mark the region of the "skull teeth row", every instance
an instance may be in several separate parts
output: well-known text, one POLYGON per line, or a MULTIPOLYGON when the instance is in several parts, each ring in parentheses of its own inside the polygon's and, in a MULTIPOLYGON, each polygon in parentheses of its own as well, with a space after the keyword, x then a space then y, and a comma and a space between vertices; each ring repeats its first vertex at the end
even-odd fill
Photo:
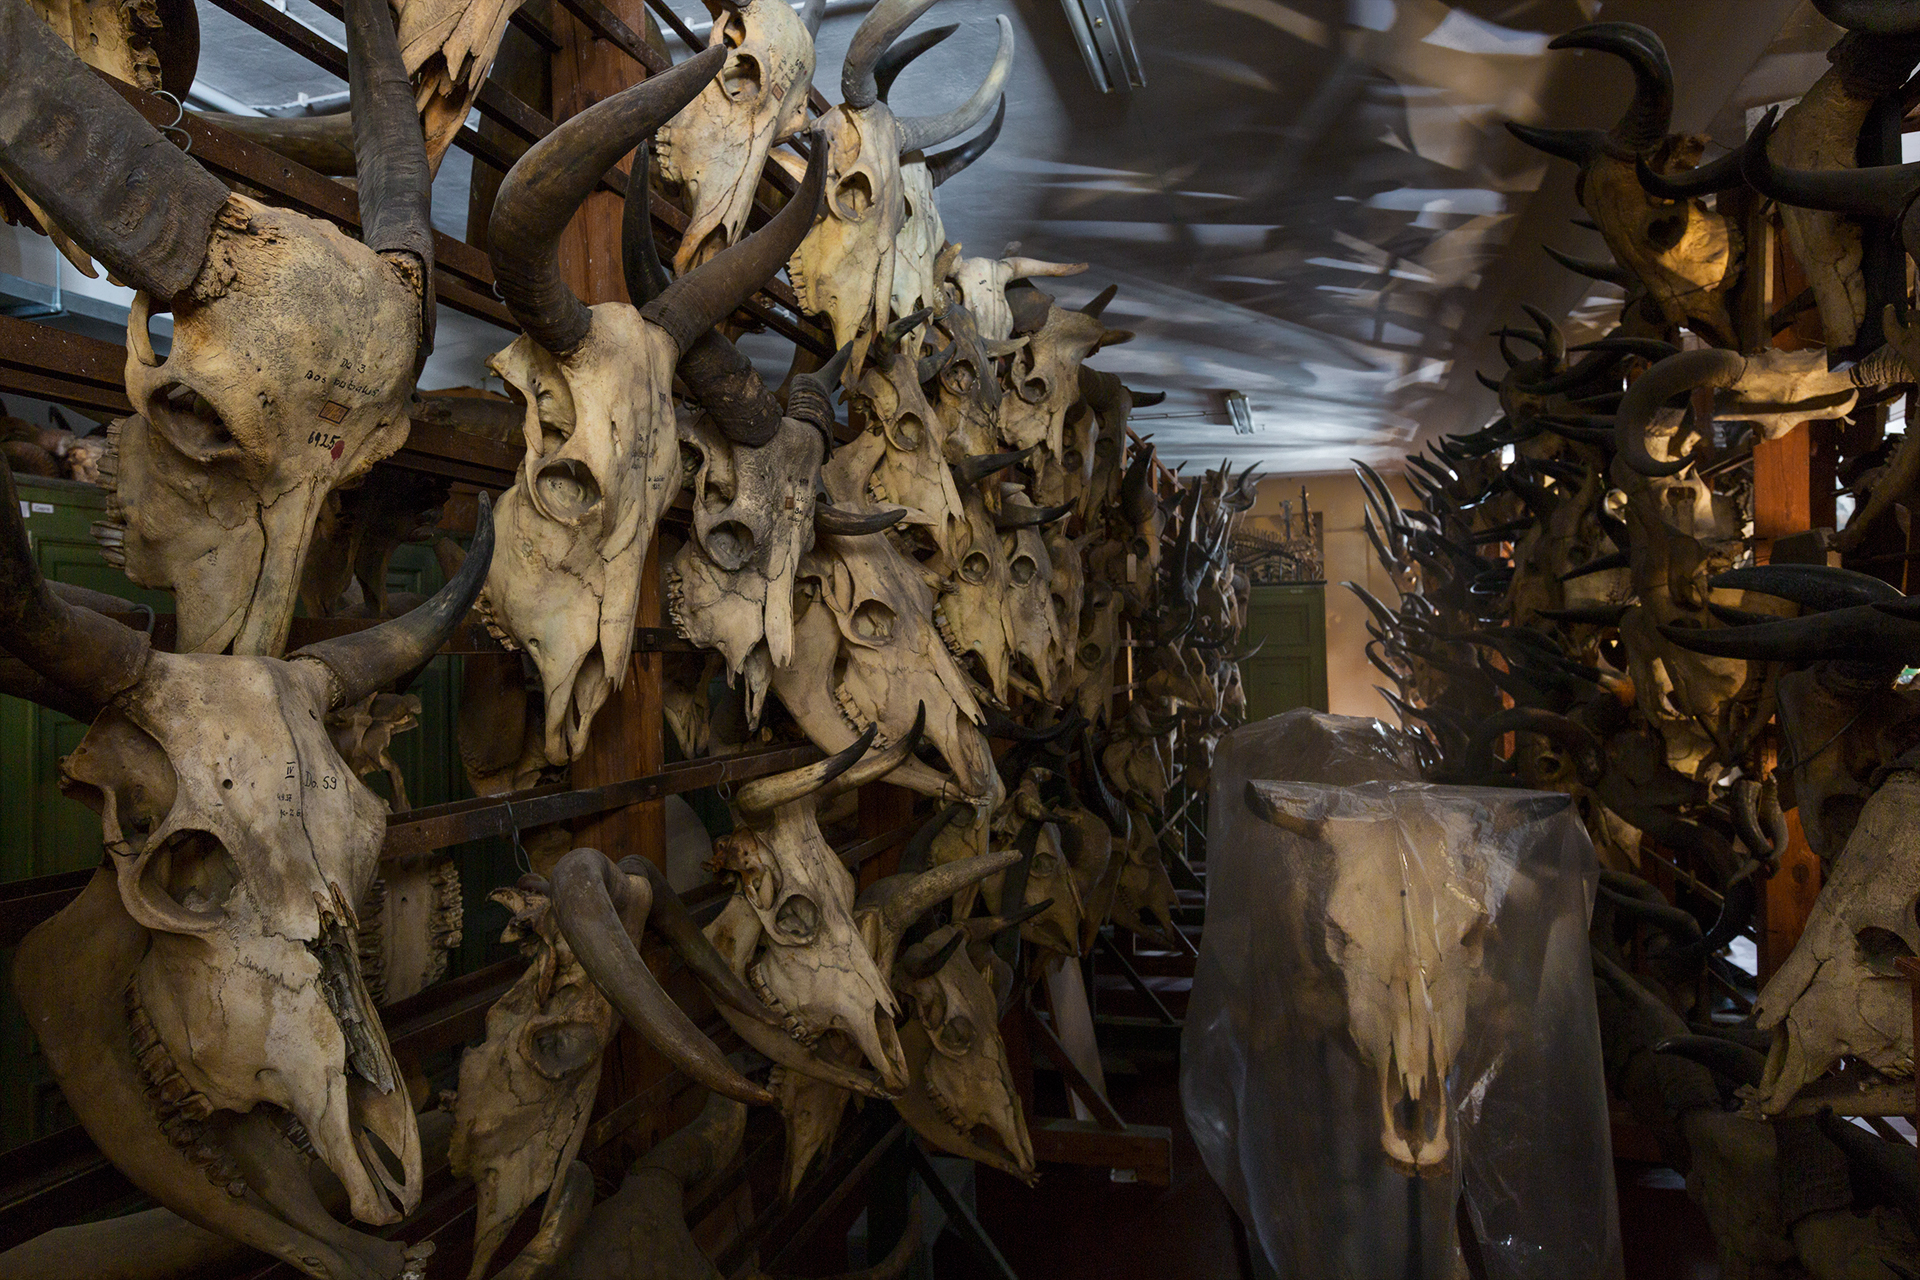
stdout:
POLYGON ((190 1087, 160 1037, 131 982, 125 990, 125 1008, 129 1030, 129 1045, 150 1105, 161 1130, 171 1144, 204 1172, 209 1181, 237 1199, 249 1189, 240 1171, 226 1154, 212 1144, 205 1123, 215 1110, 207 1097, 190 1087))
POLYGON ((936 631, 952 656, 958 659, 964 658, 969 650, 959 642, 944 608, 944 599, 935 603, 933 614, 936 631))
POLYGON ((747 967, 747 977, 752 988, 760 999, 771 1008, 781 1014, 790 1037, 810 1048, 818 1041, 821 1032, 809 1030, 796 1014, 789 1010, 772 990, 764 975, 764 962, 757 959, 747 967))

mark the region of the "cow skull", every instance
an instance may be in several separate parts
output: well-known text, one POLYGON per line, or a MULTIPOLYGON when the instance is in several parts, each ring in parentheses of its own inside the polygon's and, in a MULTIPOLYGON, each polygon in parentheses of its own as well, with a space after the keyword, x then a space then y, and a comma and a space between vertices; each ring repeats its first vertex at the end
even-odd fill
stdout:
POLYGON ((151 653, 144 635, 50 595, 32 559, 9 481, 0 481, 6 644, 20 660, 9 681, 15 691, 94 714, 92 726, 62 768, 62 787, 98 811, 110 858, 86 894, 23 941, 13 973, 21 1003, 71 1104, 102 1149, 163 1205, 320 1276, 392 1276, 403 1263, 402 1248, 338 1226, 319 1207, 275 1116, 304 1138, 344 1185, 355 1217, 377 1225, 396 1221, 417 1203, 423 1177, 411 1103, 358 967, 355 908, 373 881, 385 827, 385 808, 341 759, 322 722, 328 709, 354 703, 419 668, 462 620, 484 577, 493 539, 485 498, 469 561, 435 598, 403 618, 301 650, 290 659, 151 653))
POLYGON ((980 335, 985 341, 1005 341, 1012 336, 1013 318, 1004 293, 1010 281, 1037 277, 1062 277, 1080 274, 1088 269, 1087 263, 1061 264, 1014 256, 1017 246, 1009 245, 1006 256, 999 259, 959 258, 951 277, 959 291, 963 302, 976 318, 980 335))
POLYGON ((1079 367, 1082 361, 1102 348, 1132 340, 1132 332, 1106 329, 1099 318, 1116 291, 1111 287, 1078 311, 1069 311, 1047 302, 1045 320, 1022 350, 1015 353, 1009 375, 1011 396, 1004 402, 1000 425, 1002 441, 1008 448, 1027 448, 1042 444, 1057 462, 1065 458, 1064 428, 1068 412, 1080 399, 1079 367))
POLYGON ((0 22, 9 125, 0 147, 0 170, 56 223, 137 292, 129 314, 126 388, 137 414, 114 425, 101 473, 113 490, 98 537, 134 581, 176 591, 182 650, 276 655, 283 648, 314 523, 328 494, 401 446, 407 431, 406 403, 419 365, 431 347, 432 232, 427 220, 428 177, 422 138, 386 8, 361 0, 347 8, 349 59, 355 102, 365 124, 358 145, 363 242, 327 223, 229 194, 219 181, 162 137, 79 61, 22 2, 8 0, 0 22), (147 331, 150 314, 171 309, 176 317, 171 354, 156 356, 147 331))
MULTIPOLYGON (((677 492, 681 469, 670 390, 676 362, 712 351, 706 333, 770 276, 811 221, 823 175, 817 163, 789 206, 762 230, 659 292, 638 309, 626 303, 583 304, 560 277, 557 243, 574 210, 601 175, 711 79, 725 57, 719 46, 574 116, 527 152, 504 181, 494 209, 489 243, 501 294, 527 333, 489 361, 523 405, 527 453, 516 484, 502 498, 499 518, 503 551, 488 582, 484 604, 491 625, 502 638, 528 653, 541 674, 545 695, 545 753, 552 762, 579 758, 598 709, 626 677, 634 635, 640 574, 659 517, 677 492)), ((628 244, 645 232, 646 182, 635 181, 628 210, 628 244)))
POLYGON ((719 76, 659 132, 658 159, 662 176, 686 188, 689 222, 674 257, 674 273, 681 276, 741 238, 771 147, 802 131, 815 65, 813 38, 820 14, 804 19, 783 0, 747 0, 723 5, 709 35, 709 47, 724 46, 727 58, 719 76))

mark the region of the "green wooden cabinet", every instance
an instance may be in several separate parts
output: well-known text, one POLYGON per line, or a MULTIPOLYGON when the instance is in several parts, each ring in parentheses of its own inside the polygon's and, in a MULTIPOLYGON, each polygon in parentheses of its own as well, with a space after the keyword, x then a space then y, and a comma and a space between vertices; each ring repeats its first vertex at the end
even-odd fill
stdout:
POLYGON ((1240 665, 1241 678, 1246 697, 1248 720, 1260 720, 1303 705, 1325 712, 1328 706, 1324 586, 1316 585, 1253 586, 1247 625, 1242 637, 1242 649, 1261 644, 1259 651, 1240 665))

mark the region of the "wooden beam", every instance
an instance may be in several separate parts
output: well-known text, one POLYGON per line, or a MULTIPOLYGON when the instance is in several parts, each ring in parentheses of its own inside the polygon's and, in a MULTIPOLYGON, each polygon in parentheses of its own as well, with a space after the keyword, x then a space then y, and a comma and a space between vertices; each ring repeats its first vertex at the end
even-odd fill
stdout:
POLYGON ((1171 1131, 1164 1126, 1128 1125, 1117 1131, 1094 1122, 1053 1118, 1029 1118, 1029 1129, 1037 1162, 1131 1170, 1143 1184, 1164 1187, 1171 1183, 1171 1131))

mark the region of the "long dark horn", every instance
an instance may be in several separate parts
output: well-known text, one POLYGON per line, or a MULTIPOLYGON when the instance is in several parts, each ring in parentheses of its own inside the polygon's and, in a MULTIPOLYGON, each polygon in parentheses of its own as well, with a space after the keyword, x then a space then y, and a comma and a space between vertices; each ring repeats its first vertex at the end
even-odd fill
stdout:
POLYGON ((1662 199, 1680 201, 1724 192, 1746 185, 1742 169, 1744 161, 1740 150, 1736 149, 1706 164, 1671 175, 1658 174, 1647 163, 1645 155, 1636 155, 1636 172, 1642 189, 1649 194, 1662 199))
POLYGON ((810 795, 851 768, 868 750, 878 733, 878 724, 870 726, 848 747, 823 760, 801 768, 744 783, 735 794, 734 803, 742 812, 751 814, 768 813, 781 805, 810 795))
POLYGON ((1832 23, 1850 31, 1877 36, 1900 36, 1920 34, 1920 14, 1906 3, 1890 3, 1886 0, 1814 0, 1814 7, 1832 23))
POLYGON ((1598 22, 1579 27, 1551 41, 1549 49, 1584 49, 1610 53, 1628 63, 1635 79, 1635 92, 1628 108, 1609 135, 1611 140, 1635 154, 1657 147, 1668 133, 1674 99, 1673 72, 1665 50, 1657 35, 1646 27, 1624 22, 1598 22))
POLYGON ((1789 836, 1788 828, 1771 777, 1764 782, 1743 777, 1732 788, 1732 810, 1736 832, 1752 857, 1760 862, 1773 863, 1785 853, 1789 836))
POLYGON ((1123 519, 1130 525, 1139 526, 1152 516, 1155 504, 1152 487, 1152 474, 1155 454, 1151 447, 1139 447, 1121 481, 1120 508, 1123 519))
POLYGON ((89 709, 88 720, 115 695, 136 684, 144 668, 150 647, 148 636, 113 619, 67 602, 50 590, 31 551, 10 469, 0 467, 0 570, 0 645, 16 656, 27 669, 28 683, 8 682, 10 691, 51 706, 59 692, 73 709, 89 709))
POLYGON ((879 750, 871 751, 847 770, 831 779, 820 788, 820 797, 824 800, 880 779, 911 758, 923 738, 926 722, 926 707, 924 701, 918 704, 916 718, 909 730, 900 740, 879 750))
MULTIPOLYGON (((573 116, 527 150, 501 184, 490 220, 488 248, 500 297, 534 342, 557 357, 576 350, 591 328, 591 312, 565 281, 556 259, 560 236, 585 197, 613 165, 697 96, 721 69, 727 55, 724 46, 715 46, 667 72, 651 77, 573 116)), ((645 182, 644 172, 632 179, 645 182)))
POLYGON ((955 33, 960 28, 958 23, 929 29, 904 40, 898 41, 883 54, 874 69, 876 90, 880 101, 888 101, 893 84, 910 64, 955 33))
POLYGON ((1094 742, 1090 726, 1083 726, 1080 733, 1080 748, 1082 763, 1080 778, 1080 791, 1082 799, 1093 812, 1102 816, 1117 840, 1124 840, 1130 835, 1131 819, 1129 811, 1108 786, 1094 742))
POLYGON ((825 15, 826 0, 803 0, 801 8, 797 11, 811 38, 817 37, 821 23, 825 15))
MULTIPOLYGON (((1916 1216, 1916 1206, 1920 1204, 1920 1163, 1912 1159, 1912 1148, 1903 1142, 1885 1140, 1834 1114, 1830 1107, 1822 1107, 1815 1117, 1821 1133, 1846 1155, 1850 1190, 1863 1202, 1884 1205, 1900 1213, 1915 1228, 1920 1230, 1920 1216, 1916 1216)), ((1920 1273, 1896 1264, 1891 1274, 1912 1277, 1920 1273)))
MULTIPOLYGON (((656 299, 671 284, 671 278, 660 258, 651 223, 651 188, 648 182, 630 180, 623 208, 622 235, 622 270, 631 304, 638 308, 656 299)), ((651 141, 643 140, 636 149, 630 173, 636 175, 650 174, 651 141)))
POLYGON ((622 859, 618 867, 623 874, 645 877, 654 896, 646 922, 665 939, 714 1000, 774 1028, 785 1029, 784 1017, 765 1003, 729 967, 675 891, 661 867, 635 854, 622 859))
POLYGON ((828 146, 817 130, 812 135, 812 154, 804 180, 780 212, 759 229, 691 271, 642 308, 642 315, 673 337, 679 351, 687 352, 698 337, 711 329, 778 273, 812 228, 822 203, 828 146))
POLYGON ((969 941, 966 930, 955 929, 947 941, 929 955, 925 953, 925 943, 917 944, 901 957, 898 966, 911 980, 922 980, 928 978, 939 972, 957 951, 969 941))
POLYGON ((1168 394, 1164 391, 1131 391, 1134 408, 1156 407, 1166 400, 1168 394))
POLYGON ((1777 109, 1771 108, 1754 129, 1742 151, 1743 175, 1750 186, 1771 199, 1794 207, 1898 220, 1920 189, 1920 163, 1831 170, 1789 170, 1774 163, 1767 147, 1777 120, 1777 109))
POLYGON ((1920 654, 1920 623, 1889 615, 1879 606, 1859 606, 1796 618, 1732 627, 1711 628, 1660 626, 1661 634, 1679 647, 1713 656, 1750 660, 1805 663, 1827 659, 1860 661, 1863 657, 1908 665, 1920 654))
POLYGON ((483 490, 478 496, 478 512, 474 536, 461 567, 432 598, 402 616, 367 629, 308 645, 289 657, 315 659, 333 674, 333 708, 349 706, 419 670, 429 661, 462 622, 486 582, 494 545, 490 498, 483 490))
POLYGON ((925 871, 929 866, 933 842, 944 829, 971 807, 959 802, 949 804, 917 829, 902 851, 899 863, 900 872, 904 873, 925 871))
POLYGON ((849 45, 843 64, 842 77, 842 103, 848 110, 865 110, 881 100, 876 75, 881 58, 904 31, 934 4, 936 0, 879 0, 862 22, 849 45))
POLYGON ((950 464, 950 470, 957 484, 966 485, 975 485, 996 473, 1019 462, 1033 452, 1037 445, 1022 450, 975 456, 950 464))
POLYGON ((736 1073, 712 1043, 666 993, 641 958, 616 905, 616 898, 641 917, 651 905, 652 893, 639 891, 599 850, 582 848, 571 851, 554 866, 552 908, 559 927, 582 967, 629 1024, 684 1073, 713 1090, 746 1103, 771 1104, 775 1096, 736 1073))
POLYGON ((882 512, 862 513, 843 510, 823 501, 816 501, 814 512, 815 532, 839 536, 859 536, 881 532, 898 524, 907 514, 906 509, 897 507, 882 512))
POLYGON ((411 253, 422 271, 421 339, 415 366, 423 364, 433 347, 435 308, 433 300, 434 246, 430 212, 432 176, 411 84, 401 54, 390 8, 385 0, 346 0, 345 19, 357 187, 364 243, 378 253, 411 253))
POLYGON ((902 875, 888 878, 896 882, 883 897, 881 912, 884 925, 897 937, 930 908, 971 885, 1006 869, 1019 860, 1020 854, 1010 851, 1001 851, 950 862, 912 876, 902 875))
POLYGON ((1011 504, 1004 505, 1000 513, 994 517, 994 526, 998 531, 1010 531, 1041 526, 1066 516, 1073 510, 1076 502, 1068 501, 1056 506, 1041 508, 1022 507, 1011 504))
POLYGON ((898 146, 901 155, 907 155, 949 140, 978 125, 1001 97, 1012 69, 1015 42, 1010 20, 1004 15, 998 15, 999 43, 995 58, 986 77, 969 100, 953 110, 938 116, 899 118, 898 123, 898 146))
POLYGON ((1006 96, 1002 94, 993 118, 986 129, 964 143, 929 156, 926 161, 931 175, 933 185, 937 188, 968 168, 991 148, 1000 136, 1006 116, 1006 96))
POLYGON ((190 286, 202 268, 215 219, 229 198, 226 186, 161 136, 132 106, 87 67, 23 0, 0 0, 0 172, 116 277, 158 299, 170 300, 190 286))
POLYGON ((1763 1079, 1766 1059, 1764 1055, 1749 1047, 1718 1036, 1685 1035, 1668 1037, 1653 1045, 1653 1052, 1677 1056, 1699 1064, 1730 1080, 1743 1085, 1758 1086, 1763 1079))
POLYGON ((1614 264, 1578 258, 1561 252, 1549 246, 1543 246, 1544 251, 1559 264, 1577 274, 1628 289, 1638 285, 1638 277, 1632 272, 1614 264))
POLYGON ((1647 433, 1655 418, 1670 399, 1702 387, 1724 388, 1735 384, 1746 369, 1746 358, 1735 352, 1714 348, 1686 351, 1659 361, 1633 382, 1622 401, 1616 417, 1616 447, 1621 456, 1636 472, 1653 478, 1675 475, 1690 465, 1685 457, 1664 462, 1654 459, 1647 447, 1647 433))
POLYGON ((1109 286, 1088 303, 1080 309, 1081 313, 1098 320, 1117 294, 1119 285, 1115 284, 1109 286))
POLYGON ((1709 584, 1716 588, 1753 591, 1791 601, 1805 610, 1819 612, 1906 599, 1899 588, 1883 580, 1860 572, 1824 565, 1769 564, 1729 570, 1712 576, 1709 584))

